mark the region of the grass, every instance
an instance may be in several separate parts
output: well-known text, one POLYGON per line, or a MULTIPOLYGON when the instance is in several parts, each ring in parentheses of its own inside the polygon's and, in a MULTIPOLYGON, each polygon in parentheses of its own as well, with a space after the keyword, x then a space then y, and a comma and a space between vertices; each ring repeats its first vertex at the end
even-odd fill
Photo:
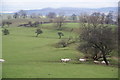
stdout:
MULTIPOLYGON (((0 27, 0 44, 2 44, 2 29, 0 27)), ((2 63, 0 63, 0 80, 2 77, 2 63)), ((0 45, 0 60, 2 57, 2 45, 0 45)))
MULTIPOLYGON (((52 45, 56 43, 61 40, 59 38, 58 40, 57 32, 56 30, 44 29, 43 30, 43 34, 39 35, 39 37, 35 37, 35 28, 14 27, 10 27, 12 28, 8 28, 10 32, 10 35, 3 36, 3 57, 6 61, 7 62, 3 63, 3 78, 117 78, 118 76, 118 69, 119 68, 102 65, 91 64, 76 62, 65 63, 61 63, 60 60, 62 58, 70 58, 74 60, 75 60, 79 57, 82 57, 82 53, 78 52, 74 47, 74 45, 64 48, 56 48, 52 45)), ((75 34, 69 34, 71 33, 67 32, 64 31, 62 32, 66 35, 62 38, 67 38, 71 35, 71 36, 75 36, 75 34)))
MULTIPOLYGON (((64 23, 63 27, 72 28, 79 28, 80 26, 80 24, 78 23, 64 23)), ((43 27, 47 27, 55 25, 53 24, 55 23, 50 23, 48 24, 43 24, 43 27)))

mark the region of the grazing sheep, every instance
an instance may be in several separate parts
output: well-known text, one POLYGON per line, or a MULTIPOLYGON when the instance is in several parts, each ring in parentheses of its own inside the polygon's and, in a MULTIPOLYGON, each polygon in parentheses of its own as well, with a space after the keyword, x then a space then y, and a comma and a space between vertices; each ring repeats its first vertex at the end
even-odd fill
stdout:
MULTIPOLYGON (((105 61, 100 62, 103 64, 106 64, 105 61)), ((109 61, 108 62, 109 64, 109 61)))
POLYGON ((0 59, 0 62, 4 62, 5 60, 4 59, 0 59))
POLYGON ((71 59, 65 58, 66 59, 61 59, 61 62, 67 62, 71 61, 71 59))
POLYGON ((71 61, 71 59, 66 58, 65 60, 67 61, 71 61))
POLYGON ((101 62, 99 61, 94 61, 95 64, 99 64, 101 62))
POLYGON ((65 59, 61 59, 61 62, 64 62, 65 59))
POLYGON ((84 62, 87 60, 85 59, 79 59, 79 61, 84 62))

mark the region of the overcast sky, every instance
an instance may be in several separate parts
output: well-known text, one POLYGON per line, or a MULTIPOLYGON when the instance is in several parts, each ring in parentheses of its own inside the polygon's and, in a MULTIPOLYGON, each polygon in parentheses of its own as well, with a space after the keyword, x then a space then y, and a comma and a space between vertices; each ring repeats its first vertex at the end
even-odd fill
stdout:
POLYGON ((22 10, 26 9, 24 10, 35 9, 40 9, 49 7, 54 8, 67 7, 71 7, 86 8, 95 8, 110 7, 117 7, 117 4, 119 0, 0 0, 2 4, 2 6, 0 10, 1 13, 1 9, 3 11, 15 12, 14 11, 22 10))

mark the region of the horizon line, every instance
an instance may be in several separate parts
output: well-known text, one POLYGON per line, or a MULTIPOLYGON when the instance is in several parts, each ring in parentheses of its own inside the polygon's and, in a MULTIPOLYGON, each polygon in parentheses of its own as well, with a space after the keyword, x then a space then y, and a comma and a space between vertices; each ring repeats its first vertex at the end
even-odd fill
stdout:
POLYGON ((104 7, 96 8, 92 8, 80 7, 62 7, 56 8, 50 7, 40 8, 28 9, 22 9, 14 11, 8 11, 10 10, 6 11, 8 10, 3 11, 5 10, 0 11, 0 13, 13 13, 17 12, 21 10, 26 10, 24 11, 31 10, 40 10, 49 8, 53 9, 66 8, 77 8, 90 9, 95 9, 108 8, 118 8, 118 6, 115 7, 115 6, 111 7, 104 7))

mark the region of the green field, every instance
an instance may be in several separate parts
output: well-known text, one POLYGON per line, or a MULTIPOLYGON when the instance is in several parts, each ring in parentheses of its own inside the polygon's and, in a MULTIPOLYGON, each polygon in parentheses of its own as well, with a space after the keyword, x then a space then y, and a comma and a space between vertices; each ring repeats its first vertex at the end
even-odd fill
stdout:
MULTIPOLYGON (((0 27, 0 58, 2 58, 2 44, 1 46, 2 42, 2 30, 1 32, 2 29, 0 27)), ((2 77, 2 63, 0 63, 0 80, 2 77)))
MULTIPOLYGON (((35 33, 36 28, 15 27, 14 27, 9 27, 11 28, 8 28, 10 32, 10 35, 7 35, 3 36, 3 59, 7 60, 3 63, 3 78, 117 78, 118 76, 118 68, 104 65, 91 64, 86 62, 82 63, 76 60, 79 58, 84 56, 83 55, 83 54, 77 51, 75 47, 75 45, 69 45, 68 47, 64 48, 55 48, 54 45, 56 43, 61 40, 59 38, 58 40, 57 30, 43 28, 43 34, 39 35, 39 37, 35 37, 36 34, 35 33), (71 58, 73 61, 66 63, 59 62, 61 58, 71 58)), ((76 36, 76 34, 71 34, 71 33, 67 31, 63 31, 63 32, 65 36, 61 38, 67 38, 70 36, 76 36)), ((71 26, 69 26, 70 24, 64 26, 70 27, 72 28, 73 26, 77 27, 76 25, 80 25, 76 23, 75 24, 71 23, 73 25, 71 26)), ((44 27, 48 25, 50 25, 49 24, 42 26, 44 27)))

